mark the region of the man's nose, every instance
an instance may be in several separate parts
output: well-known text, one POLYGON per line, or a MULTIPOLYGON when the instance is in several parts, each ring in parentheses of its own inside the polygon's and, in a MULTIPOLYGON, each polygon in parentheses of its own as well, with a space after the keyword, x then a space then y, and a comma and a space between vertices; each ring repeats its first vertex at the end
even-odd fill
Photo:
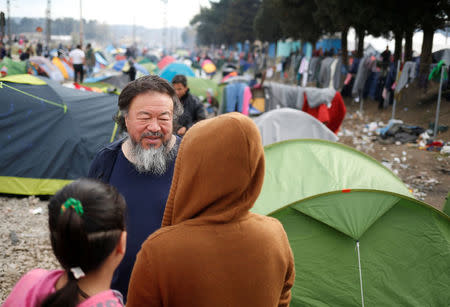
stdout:
POLYGON ((156 132, 160 130, 160 125, 159 125, 157 120, 156 118, 152 118, 148 123, 146 128, 148 128, 146 129, 152 132, 156 132))

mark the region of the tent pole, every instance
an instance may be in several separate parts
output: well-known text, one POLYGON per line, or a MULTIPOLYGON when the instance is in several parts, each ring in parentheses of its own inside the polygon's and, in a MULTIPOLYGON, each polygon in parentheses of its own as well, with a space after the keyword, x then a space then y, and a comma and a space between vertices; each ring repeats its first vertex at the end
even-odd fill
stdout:
MULTIPOLYGON (((395 97, 395 93, 394 91, 393 107, 392 112, 392 116, 391 118, 392 120, 395 119, 396 104, 397 102, 395 97)), ((399 74, 400 66, 400 60, 398 60, 396 74, 396 80, 395 80, 397 83, 399 74)))
POLYGON ((434 131, 433 138, 436 138, 438 130, 438 121, 439 117, 441 100, 442 88, 442 84, 443 82, 445 65, 442 65, 441 70, 440 82, 439 89, 437 106, 435 120, 434 127, 434 131))
POLYGON ((362 307, 364 307, 364 300, 363 291, 362 276, 361 267, 360 256, 359 241, 357 241, 356 244, 358 256, 358 265, 359 269, 360 283, 361 293, 362 307))
POLYGON ((360 113, 362 116, 363 112, 363 95, 362 90, 359 94, 360 102, 360 113))

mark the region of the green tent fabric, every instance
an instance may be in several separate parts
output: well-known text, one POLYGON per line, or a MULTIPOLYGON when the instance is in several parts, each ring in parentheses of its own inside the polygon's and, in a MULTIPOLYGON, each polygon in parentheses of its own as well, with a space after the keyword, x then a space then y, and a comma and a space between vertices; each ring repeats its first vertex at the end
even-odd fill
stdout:
POLYGON ((363 305, 368 306, 447 306, 450 301, 450 220, 448 216, 426 204, 403 195, 379 190, 347 190, 320 194, 283 206, 275 207, 267 214, 280 220, 288 235, 295 259, 296 277, 292 292, 291 306, 359 306, 363 305))
POLYGON ((213 91, 213 96, 217 98, 219 93, 218 90, 218 84, 212 80, 194 77, 187 77, 188 85, 192 94, 198 97, 200 96, 204 98, 206 97, 206 93, 208 89, 212 89, 213 91))
POLYGON ((87 176, 90 164, 97 151, 103 146, 114 140, 116 127, 112 119, 113 115, 117 113, 117 95, 105 94, 78 90, 67 88, 47 78, 27 75, 20 75, 0 79, 0 193, 28 195, 52 194, 72 180, 87 176))
POLYGON ((152 62, 147 59, 142 60, 147 62, 141 63, 140 61, 139 64, 143 67, 151 74, 159 74, 160 71, 158 67, 155 63, 152 62))
POLYGON ((408 196, 412 196, 403 182, 390 171, 374 159, 348 146, 338 143, 315 139, 303 139, 301 140, 292 140, 276 143, 265 147, 266 169, 264 183, 260 194, 252 210, 257 213, 268 214, 281 206, 285 206, 302 199, 323 193, 348 189, 372 189, 389 191, 408 196))
POLYGON ((14 61, 8 57, 4 57, 2 61, 0 63, 0 69, 4 70, 5 69, 8 76, 13 75, 22 74, 26 74, 27 72, 27 63, 22 61, 14 61))

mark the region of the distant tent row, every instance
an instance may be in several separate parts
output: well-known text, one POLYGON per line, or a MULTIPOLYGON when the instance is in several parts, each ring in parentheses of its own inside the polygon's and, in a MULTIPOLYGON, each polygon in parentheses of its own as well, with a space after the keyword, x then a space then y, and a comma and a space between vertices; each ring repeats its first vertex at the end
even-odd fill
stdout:
POLYGON ((113 115, 117 113, 117 96, 67 88, 47 78, 28 75, 16 75, 0 79, 0 193, 30 195, 53 194, 71 180, 87 175, 89 166, 95 154, 101 147, 115 138, 115 126, 112 120, 113 115))

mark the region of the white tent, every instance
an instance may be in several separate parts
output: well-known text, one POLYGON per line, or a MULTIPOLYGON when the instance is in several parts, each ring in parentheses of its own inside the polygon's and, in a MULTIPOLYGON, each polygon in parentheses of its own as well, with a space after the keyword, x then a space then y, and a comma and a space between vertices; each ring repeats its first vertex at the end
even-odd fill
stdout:
POLYGON ((260 131, 263 143, 264 146, 285 140, 298 139, 320 139, 332 141, 334 142, 338 140, 338 137, 322 123, 312 116, 302 111, 289 108, 282 108, 269 111, 254 119, 254 120, 260 131))

